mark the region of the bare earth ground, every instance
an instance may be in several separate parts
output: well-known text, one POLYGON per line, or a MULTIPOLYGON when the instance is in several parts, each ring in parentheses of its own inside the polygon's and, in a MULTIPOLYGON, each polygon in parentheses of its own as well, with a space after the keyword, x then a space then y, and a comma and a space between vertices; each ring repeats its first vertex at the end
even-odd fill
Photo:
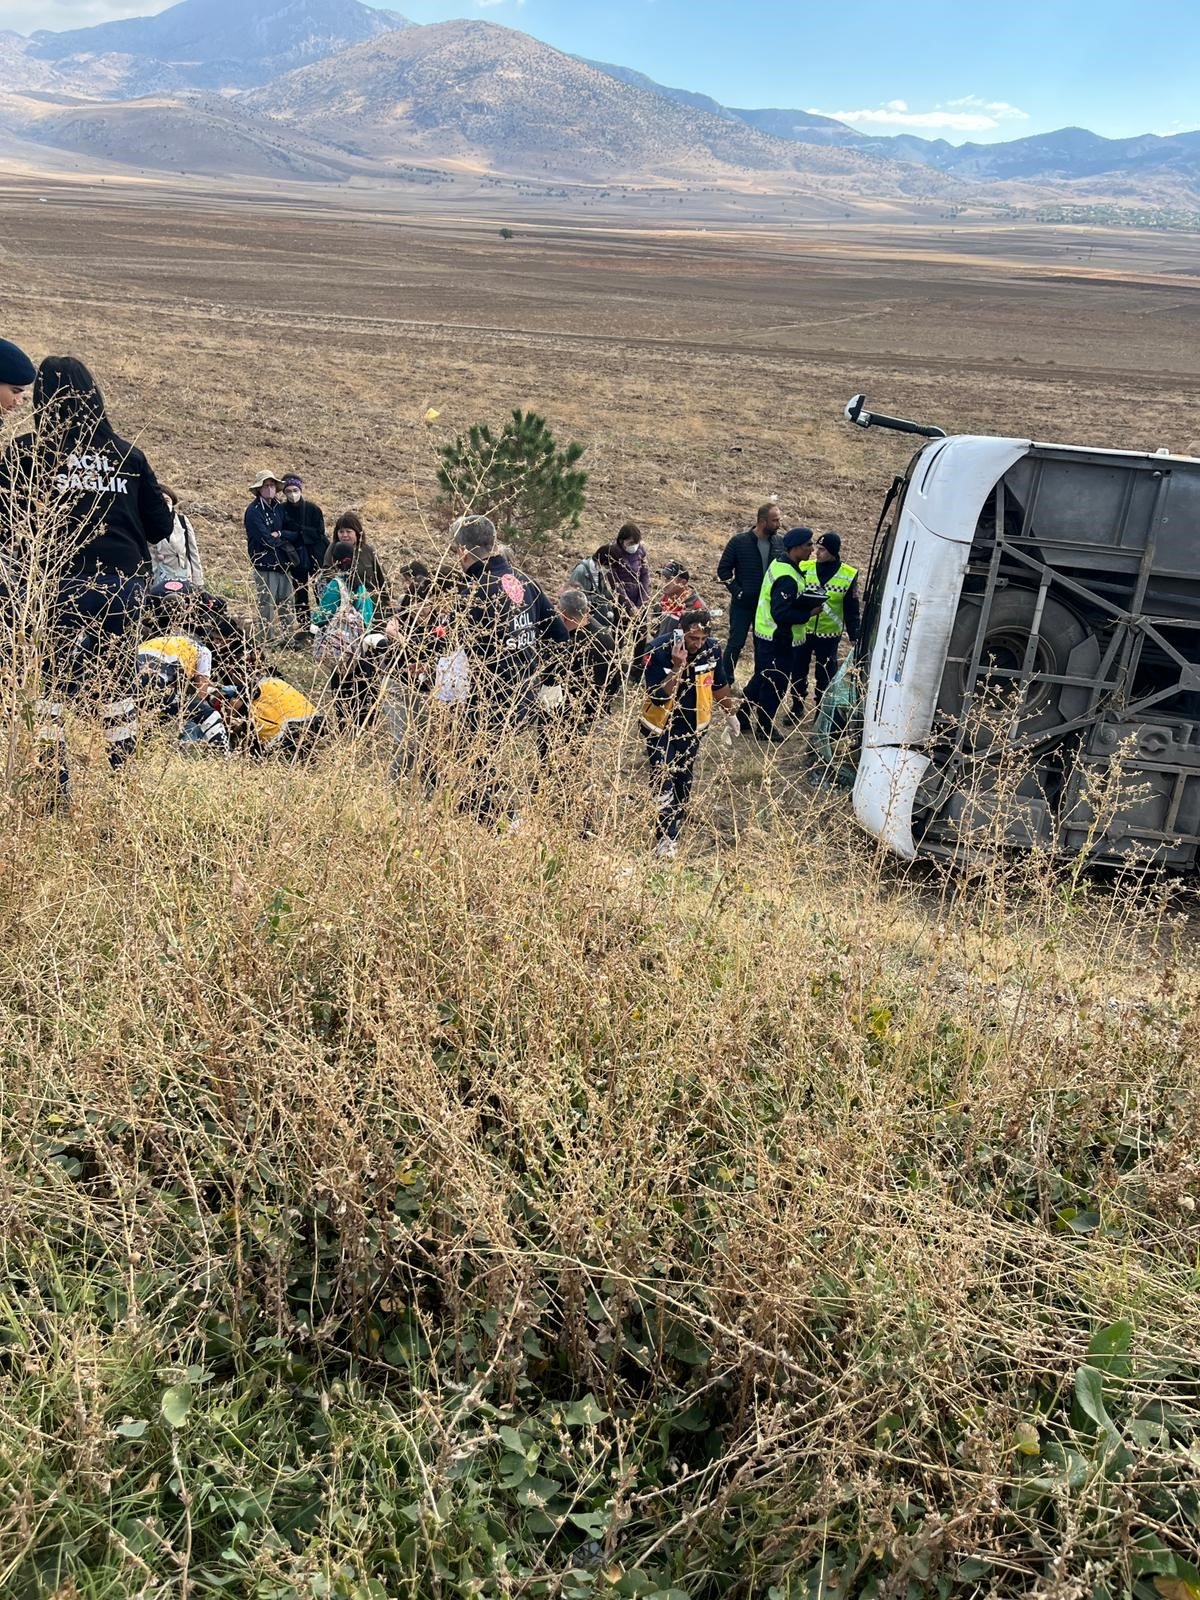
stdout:
POLYGON ((881 494, 908 452, 903 440, 853 432, 839 418, 849 393, 865 387, 879 406, 950 428, 1143 448, 1195 449, 1200 430, 1200 254, 1193 236, 1051 229, 829 225, 730 234, 574 225, 531 218, 506 242, 493 219, 460 220, 429 207, 407 216, 306 199, 14 182, 0 188, 0 329, 35 353, 78 352, 97 370, 120 428, 139 440, 194 513, 211 567, 226 579, 244 579, 243 487, 258 470, 298 468, 327 513, 358 505, 385 553, 431 553, 435 445, 466 424, 532 406, 586 445, 592 495, 581 532, 540 564, 548 580, 631 516, 644 526, 653 560, 680 555, 709 572, 724 541, 768 494, 779 493, 787 520, 842 530, 851 559, 865 560, 881 494))

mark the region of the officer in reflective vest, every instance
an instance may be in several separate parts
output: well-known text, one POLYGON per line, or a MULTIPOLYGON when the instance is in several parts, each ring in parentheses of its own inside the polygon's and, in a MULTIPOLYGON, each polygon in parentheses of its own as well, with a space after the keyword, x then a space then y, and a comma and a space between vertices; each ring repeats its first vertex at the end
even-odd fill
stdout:
POLYGON ((745 704, 739 716, 745 731, 774 742, 780 737, 774 730, 774 720, 793 674, 793 655, 802 644, 817 598, 806 594, 805 566, 812 567, 813 535, 809 529, 796 527, 783 536, 784 558, 773 560, 766 570, 759 595, 754 626, 755 672, 745 691, 745 704))
POLYGON ((857 569, 841 560, 841 538, 836 532, 827 532, 816 541, 813 560, 804 563, 802 569, 810 592, 821 595, 793 658, 792 685, 793 701, 798 710, 806 698, 810 663, 814 666, 815 706, 819 707, 823 693, 837 669, 839 642, 844 631, 852 644, 858 637, 860 609, 857 587, 857 569))

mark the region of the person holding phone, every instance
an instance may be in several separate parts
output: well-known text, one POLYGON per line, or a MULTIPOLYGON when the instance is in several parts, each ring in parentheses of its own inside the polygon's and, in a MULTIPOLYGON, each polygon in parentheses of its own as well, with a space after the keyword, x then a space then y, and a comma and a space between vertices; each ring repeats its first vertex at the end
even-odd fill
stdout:
POLYGON ((677 855, 677 840, 687 817, 697 756, 703 739, 712 724, 714 704, 722 712, 731 735, 739 728, 721 645, 710 633, 711 615, 705 608, 690 609, 672 631, 651 641, 644 659, 646 697, 640 714, 656 801, 655 854, 662 859, 677 855))

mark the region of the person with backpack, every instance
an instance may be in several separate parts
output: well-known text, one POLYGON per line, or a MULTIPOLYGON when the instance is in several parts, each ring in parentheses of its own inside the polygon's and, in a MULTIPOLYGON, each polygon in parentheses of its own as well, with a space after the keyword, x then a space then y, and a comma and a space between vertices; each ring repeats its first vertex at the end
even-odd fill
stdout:
POLYGON ((152 572, 152 584, 172 579, 183 581, 198 589, 203 589, 204 574, 195 530, 190 520, 180 509, 178 496, 174 490, 164 485, 161 489, 173 516, 172 534, 167 539, 151 546, 152 572))
POLYGON ((366 585, 354 572, 355 548, 350 542, 339 541, 332 544, 311 626, 315 638, 314 655, 319 659, 333 661, 352 655, 371 625, 375 614, 375 602, 366 585))
POLYGON ((612 631, 618 625, 619 607, 612 578, 612 546, 604 543, 589 557, 579 562, 571 572, 568 582, 569 586, 580 590, 588 596, 592 615, 599 624, 612 631))
POLYGON ((354 546, 341 540, 331 547, 327 574, 312 621, 314 658, 333 668, 328 689, 335 706, 359 727, 365 725, 376 698, 374 687, 375 663, 367 659, 363 648, 375 613, 375 603, 362 580, 354 578, 354 546))

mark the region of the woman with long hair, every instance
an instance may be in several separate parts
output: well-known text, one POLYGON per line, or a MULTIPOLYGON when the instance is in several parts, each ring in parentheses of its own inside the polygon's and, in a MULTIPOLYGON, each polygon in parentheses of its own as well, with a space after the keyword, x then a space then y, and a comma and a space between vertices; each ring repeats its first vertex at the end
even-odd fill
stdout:
POLYGON ((331 574, 328 565, 334 544, 341 542, 353 545, 355 553, 350 575, 355 583, 361 583, 367 590, 378 609, 385 613, 392 611, 392 600, 387 578, 373 548, 366 540, 362 520, 356 512, 349 510, 342 513, 336 521, 323 578, 327 581, 331 574))
POLYGON ((170 537, 174 519, 144 452, 115 433, 97 382, 83 362, 71 356, 48 356, 38 368, 32 392, 33 430, 13 441, 0 463, 0 504, 4 506, 3 551, 9 590, 24 610, 44 603, 48 649, 41 663, 42 695, 35 709, 39 741, 57 749, 60 789, 68 782, 58 694, 92 705, 100 718, 111 764, 117 767, 132 748, 137 736, 133 655, 137 620, 151 567, 150 546, 170 537))

